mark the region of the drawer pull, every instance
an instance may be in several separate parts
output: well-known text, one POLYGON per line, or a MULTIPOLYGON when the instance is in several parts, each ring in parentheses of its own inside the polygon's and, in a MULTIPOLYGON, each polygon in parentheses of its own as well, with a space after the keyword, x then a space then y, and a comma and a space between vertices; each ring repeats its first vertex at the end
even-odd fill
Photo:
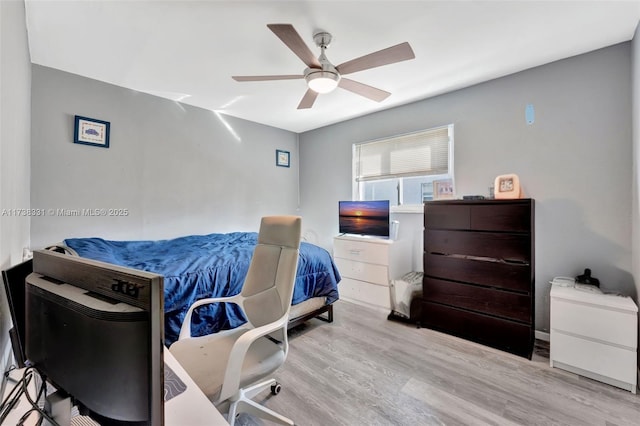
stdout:
POLYGON ((525 260, 515 259, 503 259, 502 262, 513 265, 518 265, 529 266, 530 264, 529 262, 525 260))
POLYGON ((349 253, 353 255, 359 255, 361 251, 359 250, 352 249, 348 251, 350 252, 349 253))

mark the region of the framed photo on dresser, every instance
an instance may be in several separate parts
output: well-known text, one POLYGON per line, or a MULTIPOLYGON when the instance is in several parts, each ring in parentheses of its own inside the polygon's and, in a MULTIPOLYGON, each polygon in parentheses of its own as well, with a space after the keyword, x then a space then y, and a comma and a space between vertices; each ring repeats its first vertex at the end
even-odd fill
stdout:
POLYGON ((454 190, 453 183, 452 179, 445 179, 441 180, 435 180, 433 183, 433 200, 437 200, 452 199, 454 198, 454 190))

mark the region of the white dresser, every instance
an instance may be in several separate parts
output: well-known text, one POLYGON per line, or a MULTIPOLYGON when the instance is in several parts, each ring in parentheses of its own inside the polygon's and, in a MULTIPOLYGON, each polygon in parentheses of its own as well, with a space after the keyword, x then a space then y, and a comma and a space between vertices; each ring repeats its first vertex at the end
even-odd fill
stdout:
POLYGON ((389 286, 390 280, 399 278, 412 270, 412 242, 408 240, 391 240, 369 237, 347 236, 336 236, 334 240, 333 253, 334 261, 342 277, 339 287, 340 295, 342 299, 365 305, 390 310, 390 291, 389 286))
POLYGON ((550 365, 612 385, 636 393, 637 383, 637 307, 631 298, 590 292, 570 287, 560 287, 553 285, 550 293, 551 303, 550 365))

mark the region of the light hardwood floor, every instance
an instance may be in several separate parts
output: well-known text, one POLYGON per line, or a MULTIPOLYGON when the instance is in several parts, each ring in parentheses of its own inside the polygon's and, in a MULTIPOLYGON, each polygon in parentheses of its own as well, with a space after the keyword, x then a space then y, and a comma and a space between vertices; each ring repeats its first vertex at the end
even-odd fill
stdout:
MULTIPOLYGON (((334 322, 330 325, 315 319, 290 332, 290 352, 285 364, 275 375, 284 388, 279 395, 261 394, 256 400, 295 421, 297 425, 522 425, 640 425, 640 396, 570 373, 549 367, 548 356, 538 353, 530 360, 430 330, 387 320, 385 313, 339 300, 335 306, 334 322)), ((270 423, 242 414, 238 423, 244 425, 265 425, 270 423)))

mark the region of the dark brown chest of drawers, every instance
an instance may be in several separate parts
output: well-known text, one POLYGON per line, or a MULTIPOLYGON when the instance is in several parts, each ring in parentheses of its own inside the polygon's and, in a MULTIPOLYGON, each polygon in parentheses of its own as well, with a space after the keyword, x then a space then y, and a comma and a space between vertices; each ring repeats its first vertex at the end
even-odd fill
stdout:
POLYGON ((510 200, 458 200, 426 202, 424 210, 424 269, 422 314, 421 323, 425 326, 529 358, 532 352, 534 339, 534 251, 534 201, 530 199, 510 200))

